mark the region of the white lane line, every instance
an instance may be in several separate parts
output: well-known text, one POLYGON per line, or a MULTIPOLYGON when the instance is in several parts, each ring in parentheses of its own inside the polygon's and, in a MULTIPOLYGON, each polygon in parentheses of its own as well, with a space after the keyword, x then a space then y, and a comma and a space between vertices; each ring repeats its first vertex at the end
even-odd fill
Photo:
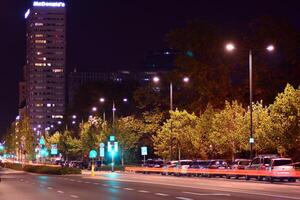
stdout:
POLYGON ((76 195, 70 195, 70 197, 75 198, 80 198, 76 195))
POLYGON ((99 183, 92 183, 95 185, 99 185, 99 183))
POLYGON ((109 185, 106 184, 102 184, 102 186, 107 187, 109 185))
POLYGON ((151 193, 148 191, 142 190, 138 190, 138 192, 143 193, 151 193))
POLYGON ((86 182, 84 183, 89 184, 91 182, 86 182))
POLYGON ((113 188, 120 189, 122 187, 116 186, 112 186, 113 188))
POLYGON ((155 193, 155 195, 162 196, 171 196, 169 194, 161 193, 155 193))
POLYGON ((63 194, 64 192, 59 190, 56 192, 63 194))
POLYGON ((51 187, 47 187, 47 189, 52 190, 54 188, 51 187))
POLYGON ((70 179, 70 181, 76 181, 74 179, 70 179))
POLYGON ((176 197, 176 199, 185 200, 193 200, 193 199, 185 197, 176 197))
POLYGON ((183 192, 181 193, 194 195, 201 196, 231 196, 231 194, 223 193, 201 193, 187 192, 183 192))
POLYGON ((131 191, 135 189, 132 188, 122 188, 125 190, 131 191))

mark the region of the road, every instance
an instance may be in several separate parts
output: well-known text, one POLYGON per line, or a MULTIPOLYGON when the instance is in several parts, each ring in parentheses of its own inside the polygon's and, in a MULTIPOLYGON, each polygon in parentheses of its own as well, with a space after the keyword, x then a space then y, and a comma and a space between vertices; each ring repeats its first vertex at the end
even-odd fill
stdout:
POLYGON ((116 200, 120 199, 137 200, 154 200, 158 199, 167 200, 171 199, 186 200, 251 200, 300 200, 300 183, 273 183, 238 180, 215 179, 201 178, 174 177, 155 175, 132 174, 126 173, 98 173, 93 178, 89 174, 60 176, 48 175, 42 175, 32 174, 5 169, 0 169, 0 175, 2 178, 0 185, 0 200, 54 200, 70 200, 74 199, 89 200, 116 200))

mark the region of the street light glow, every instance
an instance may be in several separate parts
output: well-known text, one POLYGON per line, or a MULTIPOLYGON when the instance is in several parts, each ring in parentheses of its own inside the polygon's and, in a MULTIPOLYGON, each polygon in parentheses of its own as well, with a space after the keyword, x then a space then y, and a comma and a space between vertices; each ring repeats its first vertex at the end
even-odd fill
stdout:
POLYGON ((267 51, 271 52, 275 50, 275 49, 274 45, 268 45, 266 48, 267 51))
POLYGON ((128 99, 127 98, 123 98, 123 102, 128 102, 128 99))
POLYGON ((188 83, 190 79, 188 78, 190 77, 184 77, 183 80, 183 82, 188 83))
POLYGON ((159 77, 155 76, 154 78, 153 76, 153 82, 155 82, 156 83, 160 81, 159 77))
POLYGON ((235 48, 234 44, 230 43, 229 42, 226 46, 226 50, 229 51, 233 51, 235 48))
POLYGON ((75 119, 78 117, 75 115, 73 115, 72 118, 75 119))
POLYGON ((97 110, 97 107, 93 107, 92 110, 94 112, 98 111, 97 110))
POLYGON ((102 103, 105 102, 105 98, 102 97, 98 100, 102 103))

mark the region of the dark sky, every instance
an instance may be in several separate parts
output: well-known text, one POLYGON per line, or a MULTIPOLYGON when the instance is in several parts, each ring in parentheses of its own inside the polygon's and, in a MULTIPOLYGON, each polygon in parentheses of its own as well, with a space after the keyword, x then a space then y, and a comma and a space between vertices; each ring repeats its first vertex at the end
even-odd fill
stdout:
MULTIPOLYGON (((241 29, 246 26, 247 22, 253 18, 266 15, 287 19, 299 27, 300 23, 300 0, 253 0, 249 1, 213 0, 68 0, 67 5, 68 18, 67 33, 68 51, 67 63, 68 71, 75 67, 81 70, 95 70, 137 67, 142 60, 148 50, 166 47, 164 40, 166 33, 175 28, 183 25, 189 20, 198 19, 207 21, 216 24, 225 29, 241 29)), ((24 14, 31 0, 1 0, 0 25, 0 85, 1 89, 0 110, 0 135, 17 115, 18 93, 18 83, 20 79, 25 56, 25 25, 24 14)))

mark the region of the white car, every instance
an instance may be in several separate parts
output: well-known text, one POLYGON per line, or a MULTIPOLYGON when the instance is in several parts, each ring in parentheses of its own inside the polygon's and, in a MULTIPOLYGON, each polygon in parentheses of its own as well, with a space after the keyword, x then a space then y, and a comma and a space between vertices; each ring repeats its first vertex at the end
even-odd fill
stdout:
POLYGON ((273 158, 271 161, 270 165, 267 168, 267 169, 270 173, 271 176, 268 177, 268 180, 273 183, 274 179, 280 179, 280 181, 283 181, 285 179, 286 179, 290 182, 295 182, 296 180, 295 176, 294 178, 295 171, 295 167, 294 169, 293 163, 291 158, 273 158))

